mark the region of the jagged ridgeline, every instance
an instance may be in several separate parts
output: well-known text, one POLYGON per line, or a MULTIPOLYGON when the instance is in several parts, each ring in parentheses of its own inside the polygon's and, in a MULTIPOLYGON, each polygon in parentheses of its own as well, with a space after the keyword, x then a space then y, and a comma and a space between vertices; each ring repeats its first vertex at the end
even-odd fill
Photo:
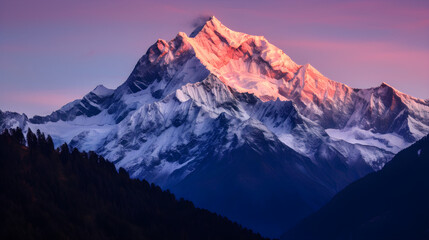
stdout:
POLYGON ((195 208, 191 201, 177 200, 173 194, 143 180, 131 179, 126 171, 120 167, 119 173, 113 164, 93 152, 87 153, 76 150, 70 151, 66 144, 55 150, 51 136, 46 137, 39 131, 35 134, 29 130, 27 134, 28 147, 24 145, 25 139, 21 129, 14 129, 0 134, 0 239, 264 239, 260 236, 225 218, 205 210, 195 208))

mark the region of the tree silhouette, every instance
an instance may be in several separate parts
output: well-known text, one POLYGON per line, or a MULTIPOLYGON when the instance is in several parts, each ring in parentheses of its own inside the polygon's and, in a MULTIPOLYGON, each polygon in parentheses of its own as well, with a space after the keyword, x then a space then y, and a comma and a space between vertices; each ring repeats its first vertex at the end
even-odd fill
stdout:
POLYGON ((125 169, 120 168, 118 172, 113 164, 93 152, 80 152, 76 149, 70 150, 66 143, 54 151, 51 136, 46 137, 39 131, 35 134, 29 129, 27 134, 28 148, 23 145, 17 128, 18 133, 4 132, 0 137, 0 239, 263 239, 258 235, 225 218, 205 210, 195 208, 191 202, 182 199, 178 202, 173 194, 143 180, 131 179, 125 169))

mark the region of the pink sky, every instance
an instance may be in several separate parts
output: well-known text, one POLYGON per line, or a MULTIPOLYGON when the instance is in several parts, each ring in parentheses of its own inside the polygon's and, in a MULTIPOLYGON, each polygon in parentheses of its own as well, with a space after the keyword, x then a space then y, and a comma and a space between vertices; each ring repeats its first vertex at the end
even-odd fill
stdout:
POLYGON ((1 0, 0 5, 0 109, 24 112, 31 116, 35 114, 47 114, 68 102, 81 97, 100 83, 114 89, 125 80, 137 61, 158 38, 171 40, 180 30, 189 34, 193 30, 192 21, 202 15, 214 15, 231 29, 257 35, 263 35, 271 42, 283 50, 298 64, 310 63, 322 73, 333 80, 345 83, 352 87, 367 88, 386 82, 401 91, 420 98, 429 99, 429 1, 420 0, 404 1, 385 0, 365 1, 342 1, 338 0, 324 1, 309 0, 301 1, 199 1, 195 0, 181 1, 140 1, 134 0, 112 1, 55 1, 51 0, 23 1, 1 0))

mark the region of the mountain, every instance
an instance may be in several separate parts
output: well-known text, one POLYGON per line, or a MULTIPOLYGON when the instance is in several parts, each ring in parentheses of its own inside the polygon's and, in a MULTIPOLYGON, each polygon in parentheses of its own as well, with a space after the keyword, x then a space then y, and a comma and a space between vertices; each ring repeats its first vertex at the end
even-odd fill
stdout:
POLYGON ((283 239, 377 239, 429 239, 429 179, 427 175, 429 171, 429 135, 397 154, 382 170, 370 174, 351 184, 341 191, 326 205, 318 211, 305 219, 294 228, 284 235, 283 239))
POLYGON ((264 239, 260 236, 223 217, 195 207, 190 201, 176 200, 173 194, 145 181, 130 179, 125 170, 121 168, 118 173, 113 164, 93 152, 83 153, 76 150, 69 152, 67 145, 61 145, 61 151, 53 149, 53 144, 49 145, 49 139, 40 134, 37 136, 31 133, 28 137, 29 141, 28 147, 21 144, 23 137, 22 132, 15 130, 13 136, 6 133, 0 134, 0 162, 1 166, 0 197, 1 204, 0 211, 0 235, 2 239, 168 239, 264 239))
POLYGON ((98 85, 94 90, 87 94, 80 100, 76 100, 72 102, 67 104, 60 109, 45 117, 36 116, 31 119, 31 122, 37 124, 41 124, 49 122, 66 121, 73 121, 76 117, 81 116, 91 117, 97 115, 103 110, 102 105, 107 101, 114 91, 103 86, 104 85, 98 85))
MULTIPOLYGON (((194 201, 196 205, 224 215, 268 236, 276 237, 303 217, 323 206, 332 196, 348 184, 375 170, 379 170, 399 151, 429 132, 429 103, 402 93, 387 84, 368 89, 354 89, 325 77, 309 64, 299 66, 288 56, 261 36, 254 36, 229 30, 216 17, 212 17, 188 36, 181 31, 172 41, 157 40, 140 59, 126 81, 113 91, 99 86, 81 99, 72 102, 47 116, 35 116, 22 124, 24 129, 38 129, 51 135, 56 146, 66 143, 83 151, 94 151, 113 162, 116 167, 126 169, 133 178, 145 179, 171 191, 177 195, 194 201)), ((21 115, 13 115, 6 118, 11 121, 21 115)))
POLYGON ((8 111, 4 112, 0 110, 0 130, 9 129, 20 127, 22 129, 26 127, 28 121, 28 117, 24 114, 14 113, 16 112, 10 112, 8 111))

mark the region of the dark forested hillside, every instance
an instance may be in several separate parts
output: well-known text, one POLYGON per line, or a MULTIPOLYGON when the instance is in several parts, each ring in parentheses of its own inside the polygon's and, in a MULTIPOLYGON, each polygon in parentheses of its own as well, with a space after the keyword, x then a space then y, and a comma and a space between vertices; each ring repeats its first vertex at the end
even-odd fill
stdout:
POLYGON ((35 135, 30 131, 27 136, 28 147, 24 146, 24 137, 20 130, 11 130, 0 135, 0 239, 261 239, 260 235, 256 234, 225 218, 201 209, 196 209, 190 201, 176 200, 173 194, 162 190, 158 187, 143 180, 130 179, 126 171, 121 168, 118 173, 114 165, 93 153, 82 153, 76 150, 70 152, 67 144, 54 151, 52 139, 39 132, 35 135))
POLYGON ((429 137, 428 135, 408 148, 400 152, 379 172, 372 173, 350 185, 336 195, 330 202, 317 212, 307 218, 283 236, 284 240, 305 239, 351 239, 355 240, 362 239, 429 239, 429 137))

